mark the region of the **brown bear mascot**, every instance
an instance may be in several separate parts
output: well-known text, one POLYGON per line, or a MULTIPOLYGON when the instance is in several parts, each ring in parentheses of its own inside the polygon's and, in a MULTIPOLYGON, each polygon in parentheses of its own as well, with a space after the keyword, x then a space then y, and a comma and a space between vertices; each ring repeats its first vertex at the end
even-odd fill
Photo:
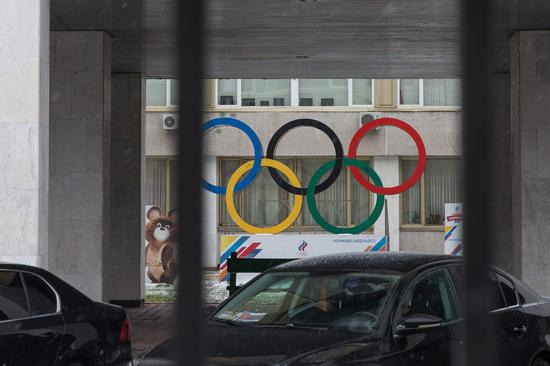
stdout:
POLYGON ((148 243, 145 250, 145 258, 148 276, 153 283, 164 283, 173 284, 177 276, 176 253, 176 218, 174 209, 167 216, 163 216, 159 207, 153 206, 147 212, 147 216, 148 222, 145 228, 145 238, 148 243))

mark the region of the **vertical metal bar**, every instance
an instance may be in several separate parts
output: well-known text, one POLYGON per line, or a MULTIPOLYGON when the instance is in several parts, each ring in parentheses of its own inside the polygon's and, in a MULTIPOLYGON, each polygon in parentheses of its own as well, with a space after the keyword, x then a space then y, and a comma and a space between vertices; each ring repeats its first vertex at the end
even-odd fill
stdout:
POLYGON ((492 189, 493 185, 492 170, 493 165, 492 133, 495 123, 492 110, 490 82, 491 58, 490 36, 493 32, 491 18, 491 1, 462 0, 461 17, 462 41, 463 93, 463 120, 464 192, 464 230, 463 237, 464 243, 466 296, 464 300, 465 306, 465 323, 466 349, 465 366, 484 366, 491 365, 491 335, 487 314, 488 306, 488 269, 490 248, 493 238, 492 208, 493 204, 492 189))
POLYGON ((204 352, 204 344, 202 332, 202 276, 201 272, 202 256, 202 192, 201 187, 202 165, 202 133, 201 128, 202 118, 203 38, 203 2, 199 0, 177 1, 178 7, 176 14, 177 20, 173 23, 178 25, 178 33, 180 93, 180 114, 185 122, 179 132, 179 153, 177 165, 178 234, 179 238, 178 262, 179 268, 176 340, 179 365, 201 365, 204 352))

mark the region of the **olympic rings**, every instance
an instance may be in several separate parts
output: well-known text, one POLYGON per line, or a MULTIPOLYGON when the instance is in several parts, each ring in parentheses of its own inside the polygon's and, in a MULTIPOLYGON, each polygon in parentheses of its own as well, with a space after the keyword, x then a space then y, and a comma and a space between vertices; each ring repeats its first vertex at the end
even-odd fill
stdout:
MULTIPOLYGON (((343 149, 340 141, 335 132, 327 125, 317 120, 311 119, 296 119, 285 124, 276 131, 269 142, 266 154, 266 158, 273 159, 277 145, 282 137, 288 132, 294 128, 303 126, 315 128, 323 132, 329 137, 333 144, 336 155, 336 162, 331 173, 325 181, 315 187, 315 194, 325 190, 335 182, 339 175, 342 168, 343 149)), ((288 184, 280 175, 276 169, 270 167, 269 172, 272 177, 281 188, 290 193, 302 195, 306 195, 308 191, 308 188, 296 187, 288 184)))
POLYGON ((368 190, 374 193, 386 195, 392 195, 400 193, 412 187, 420 178, 424 170, 426 162, 426 150, 422 139, 415 129, 408 124, 400 120, 392 118, 381 118, 372 121, 366 124, 358 130, 352 138, 348 151, 348 157, 352 159, 356 159, 357 149, 359 144, 366 133, 377 126, 387 125, 399 128, 406 132, 414 141, 417 147, 418 153, 418 162, 415 170, 409 179, 400 185, 391 187, 384 187, 371 184, 368 180, 364 178, 359 169, 355 167, 350 168, 353 175, 362 186, 368 190))
MULTIPOLYGON (((260 228, 249 224, 242 219, 235 208, 234 199, 234 190, 237 183, 242 175, 253 168, 254 161, 249 161, 238 168, 230 178, 227 185, 226 202, 227 212, 234 222, 241 228, 249 233, 255 234, 262 233, 266 233, 275 234, 283 231, 289 227, 297 218, 300 215, 303 199, 302 195, 295 195, 294 205, 288 216, 280 223, 272 227, 266 228, 260 228)), ((285 175, 293 185, 300 186, 300 181, 293 171, 286 165, 278 161, 265 158, 261 160, 261 166, 265 166, 277 169, 285 175)))
POLYGON ((420 178, 425 168, 426 162, 426 150, 421 137, 413 127, 403 121, 392 118, 382 118, 371 121, 362 127, 354 134, 348 149, 348 157, 343 157, 343 149, 340 141, 333 130, 322 122, 311 119, 300 119, 294 120, 284 125, 275 132, 268 145, 266 158, 262 158, 262 145, 257 135, 248 125, 241 121, 233 118, 214 118, 203 125, 203 134, 212 128, 225 125, 237 128, 246 133, 252 142, 254 149, 254 159, 242 165, 232 174, 226 187, 214 185, 203 179, 204 188, 216 194, 226 194, 226 203, 228 214, 239 227, 250 234, 267 233, 274 234, 284 231, 296 220, 300 213, 305 194, 311 215, 320 226, 331 233, 348 233, 355 234, 365 231, 373 225, 381 214, 384 204, 384 195, 392 195, 400 193, 412 187, 420 178), (403 130, 412 138, 416 145, 418 152, 418 162, 414 172, 405 182, 400 185, 392 187, 384 187, 378 175, 367 163, 355 159, 359 144, 368 131, 382 125, 393 126, 403 130), (314 195, 325 190, 337 180, 343 166, 349 166, 353 175, 360 184, 368 190, 377 194, 376 202, 373 212, 366 220, 354 227, 339 227, 329 224, 320 214, 316 206, 314 195), (334 146, 336 156, 335 160, 325 163, 314 174, 306 188, 302 187, 298 178, 290 168, 282 163, 273 159, 278 142, 288 131, 300 126, 314 127, 325 133, 331 140, 334 146), (251 184, 261 171, 262 166, 268 167, 271 176, 280 187, 290 193, 294 194, 294 204, 288 216, 280 223, 272 227, 260 228, 249 224, 242 219, 235 208, 234 195, 251 184), (370 183, 362 174, 361 170, 365 171, 375 184, 370 183), (326 180, 319 184, 319 180, 330 170, 332 170, 326 180), (277 170, 287 177, 290 184, 285 181, 277 170), (248 172, 243 180, 239 179, 248 172))
MULTIPOLYGON (((371 215, 363 222, 353 227, 338 227, 328 223, 321 215, 317 209, 313 192, 313 188, 323 175, 335 167, 335 161, 329 161, 320 167, 313 175, 308 186, 307 201, 308 207, 313 218, 322 228, 331 233, 340 234, 346 233, 351 234, 358 234, 370 228, 376 221, 382 212, 384 205, 384 195, 380 194, 377 194, 376 203, 371 215)), ((342 162, 344 166, 349 166, 359 168, 365 171, 377 186, 382 186, 381 180, 377 173, 365 162, 348 158, 343 158, 342 162)))
MULTIPOLYGON (((254 150, 254 163, 251 168, 250 171, 246 177, 234 187, 235 191, 238 192, 242 190, 252 183, 261 171, 261 161, 263 153, 262 146, 259 138, 255 132, 246 124, 238 119, 230 118, 215 118, 202 125, 202 131, 204 133, 213 128, 224 125, 233 127, 241 130, 249 137, 252 142, 254 150)), ((226 194, 226 187, 218 186, 212 184, 203 179, 202 178, 203 187, 209 191, 218 194, 226 194)))

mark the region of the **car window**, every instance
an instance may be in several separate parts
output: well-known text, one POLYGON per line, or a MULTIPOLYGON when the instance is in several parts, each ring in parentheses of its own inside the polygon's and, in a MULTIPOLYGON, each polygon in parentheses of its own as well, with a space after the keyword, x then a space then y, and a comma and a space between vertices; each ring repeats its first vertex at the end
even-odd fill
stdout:
POLYGON ((542 299, 537 293, 521 281, 517 281, 516 284, 516 289, 518 293, 521 305, 539 303, 542 299))
POLYGON ((496 277, 494 273, 491 273, 489 280, 489 310, 492 311, 500 309, 506 308, 506 302, 500 286, 496 277))
POLYGON ((19 272, 11 271, 0 271, 0 321, 22 318, 29 316, 28 305, 24 289, 19 272))
POLYGON ((513 306, 518 305, 518 302, 516 293, 515 288, 512 282, 506 278, 499 274, 495 274, 500 284, 504 299, 507 306, 509 307, 513 306))
POLYGON ((401 307, 401 316, 404 317, 412 315, 421 314, 431 315, 439 317, 445 321, 450 321, 458 318, 457 309, 457 296, 453 288, 447 270, 436 270, 421 278, 408 290, 401 307))
POLYGON ((32 274, 24 273, 25 284, 29 295, 29 300, 31 311, 31 315, 38 315, 51 314, 57 312, 57 301, 56 296, 50 286, 37 276, 32 274))

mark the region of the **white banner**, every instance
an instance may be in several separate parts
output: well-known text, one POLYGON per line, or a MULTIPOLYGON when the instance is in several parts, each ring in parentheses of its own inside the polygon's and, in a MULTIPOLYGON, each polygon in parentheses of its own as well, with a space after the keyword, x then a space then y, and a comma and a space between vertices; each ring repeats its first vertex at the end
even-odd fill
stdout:
POLYGON ((463 210, 462 203, 445 203, 445 219, 444 250, 445 254, 456 255, 462 255, 463 251, 462 229, 463 223, 463 210))
MULTIPOLYGON (((289 234, 279 234, 277 235, 223 235, 220 240, 220 281, 227 281, 229 277, 227 270, 227 260, 232 252, 236 252, 239 258, 285 258, 294 259, 328 254, 358 252, 387 251, 386 235, 311 235, 289 234)), ((249 278, 254 276, 245 276, 249 278)))

